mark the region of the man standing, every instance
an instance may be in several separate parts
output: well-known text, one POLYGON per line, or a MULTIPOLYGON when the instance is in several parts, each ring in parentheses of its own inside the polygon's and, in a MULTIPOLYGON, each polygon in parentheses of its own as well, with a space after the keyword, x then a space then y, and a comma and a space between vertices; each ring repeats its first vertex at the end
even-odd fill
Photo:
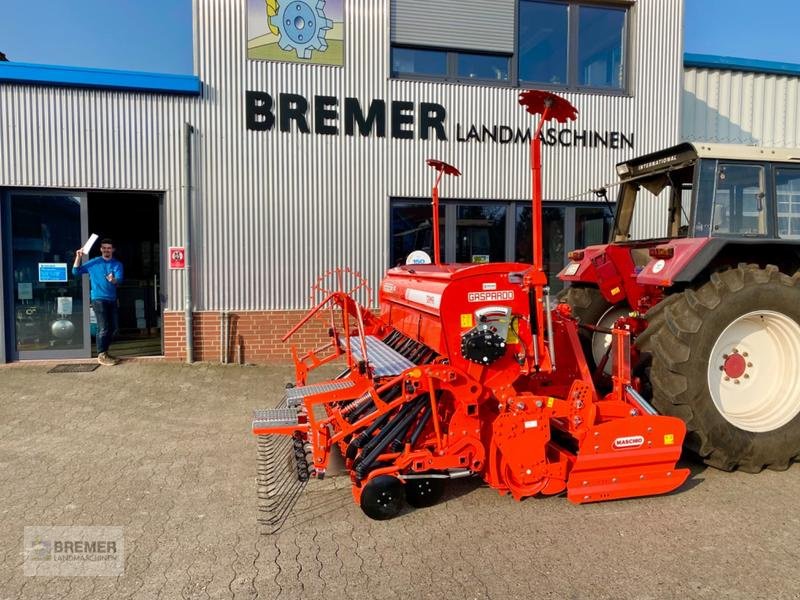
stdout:
POLYGON ((117 300, 117 286, 123 281, 123 267, 121 262, 112 257, 115 249, 111 239, 105 238, 100 241, 101 256, 90 260, 81 266, 82 258, 84 254, 82 249, 77 250, 72 272, 75 277, 88 273, 90 281, 90 293, 91 305, 94 310, 97 322, 97 340, 98 362, 103 365, 110 366, 117 364, 118 360, 109 355, 108 351, 111 340, 118 327, 117 300))

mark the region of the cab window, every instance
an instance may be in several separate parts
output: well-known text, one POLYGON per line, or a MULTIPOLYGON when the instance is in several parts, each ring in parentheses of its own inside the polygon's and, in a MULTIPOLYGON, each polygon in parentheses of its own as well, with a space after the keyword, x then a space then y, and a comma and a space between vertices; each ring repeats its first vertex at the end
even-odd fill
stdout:
POLYGON ((759 236, 767 235, 768 222, 769 224, 765 188, 765 180, 764 167, 757 165, 719 163, 716 172, 711 228, 711 235, 732 235, 759 236))

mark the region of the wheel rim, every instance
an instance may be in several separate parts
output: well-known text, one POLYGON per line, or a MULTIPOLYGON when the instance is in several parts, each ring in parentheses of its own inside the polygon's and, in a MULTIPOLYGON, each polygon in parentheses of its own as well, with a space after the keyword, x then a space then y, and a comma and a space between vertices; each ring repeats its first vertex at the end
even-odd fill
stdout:
POLYGON ((741 429, 753 432, 773 431, 791 421, 800 411, 800 325, 784 314, 772 311, 755 311, 741 316, 728 325, 717 340, 710 354, 708 365, 708 382, 710 394, 717 410, 728 422, 741 429))
MULTIPOLYGON (((595 365, 599 365, 602 360, 605 356, 612 342, 613 334, 599 332, 595 331, 592 335, 591 341, 592 353, 595 365)), ((629 311, 628 307, 612 306, 599 319, 596 326, 605 329, 612 329, 618 319, 628 315, 629 311)), ((612 374, 612 361, 608 360, 604 367, 604 373, 608 375, 612 374)))

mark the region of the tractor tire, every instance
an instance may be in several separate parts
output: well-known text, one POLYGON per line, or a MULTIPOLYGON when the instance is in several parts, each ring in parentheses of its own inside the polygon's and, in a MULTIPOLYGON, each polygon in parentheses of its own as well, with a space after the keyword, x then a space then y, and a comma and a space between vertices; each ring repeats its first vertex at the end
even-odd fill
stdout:
POLYGON ((800 456, 800 279, 800 272, 791 277, 780 272, 777 267, 742 264, 735 268, 712 274, 709 281, 699 287, 671 295, 647 313, 648 327, 635 343, 650 360, 648 372, 653 405, 660 413, 680 417, 687 425, 686 447, 698 454, 706 464, 724 470, 738 469, 748 472, 758 472, 765 467, 781 471, 800 456))
MULTIPOLYGON (((595 287, 574 284, 561 292, 558 297, 559 302, 567 303, 571 307, 573 315, 580 324, 592 325, 610 329, 619 317, 628 314, 629 309, 627 304, 613 305, 604 299, 600 291, 595 287)), ((580 328, 579 336, 590 371, 594 372, 605 354, 611 342, 611 335, 580 328)), ((604 370, 607 375, 611 373, 611 363, 609 359, 604 370)))

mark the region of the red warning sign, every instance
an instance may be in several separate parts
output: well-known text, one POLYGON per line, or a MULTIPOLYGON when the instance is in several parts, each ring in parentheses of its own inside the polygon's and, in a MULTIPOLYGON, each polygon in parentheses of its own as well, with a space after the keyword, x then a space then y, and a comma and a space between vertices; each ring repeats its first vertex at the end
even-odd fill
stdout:
POLYGON ((185 247, 169 247, 169 269, 185 269, 185 247))

